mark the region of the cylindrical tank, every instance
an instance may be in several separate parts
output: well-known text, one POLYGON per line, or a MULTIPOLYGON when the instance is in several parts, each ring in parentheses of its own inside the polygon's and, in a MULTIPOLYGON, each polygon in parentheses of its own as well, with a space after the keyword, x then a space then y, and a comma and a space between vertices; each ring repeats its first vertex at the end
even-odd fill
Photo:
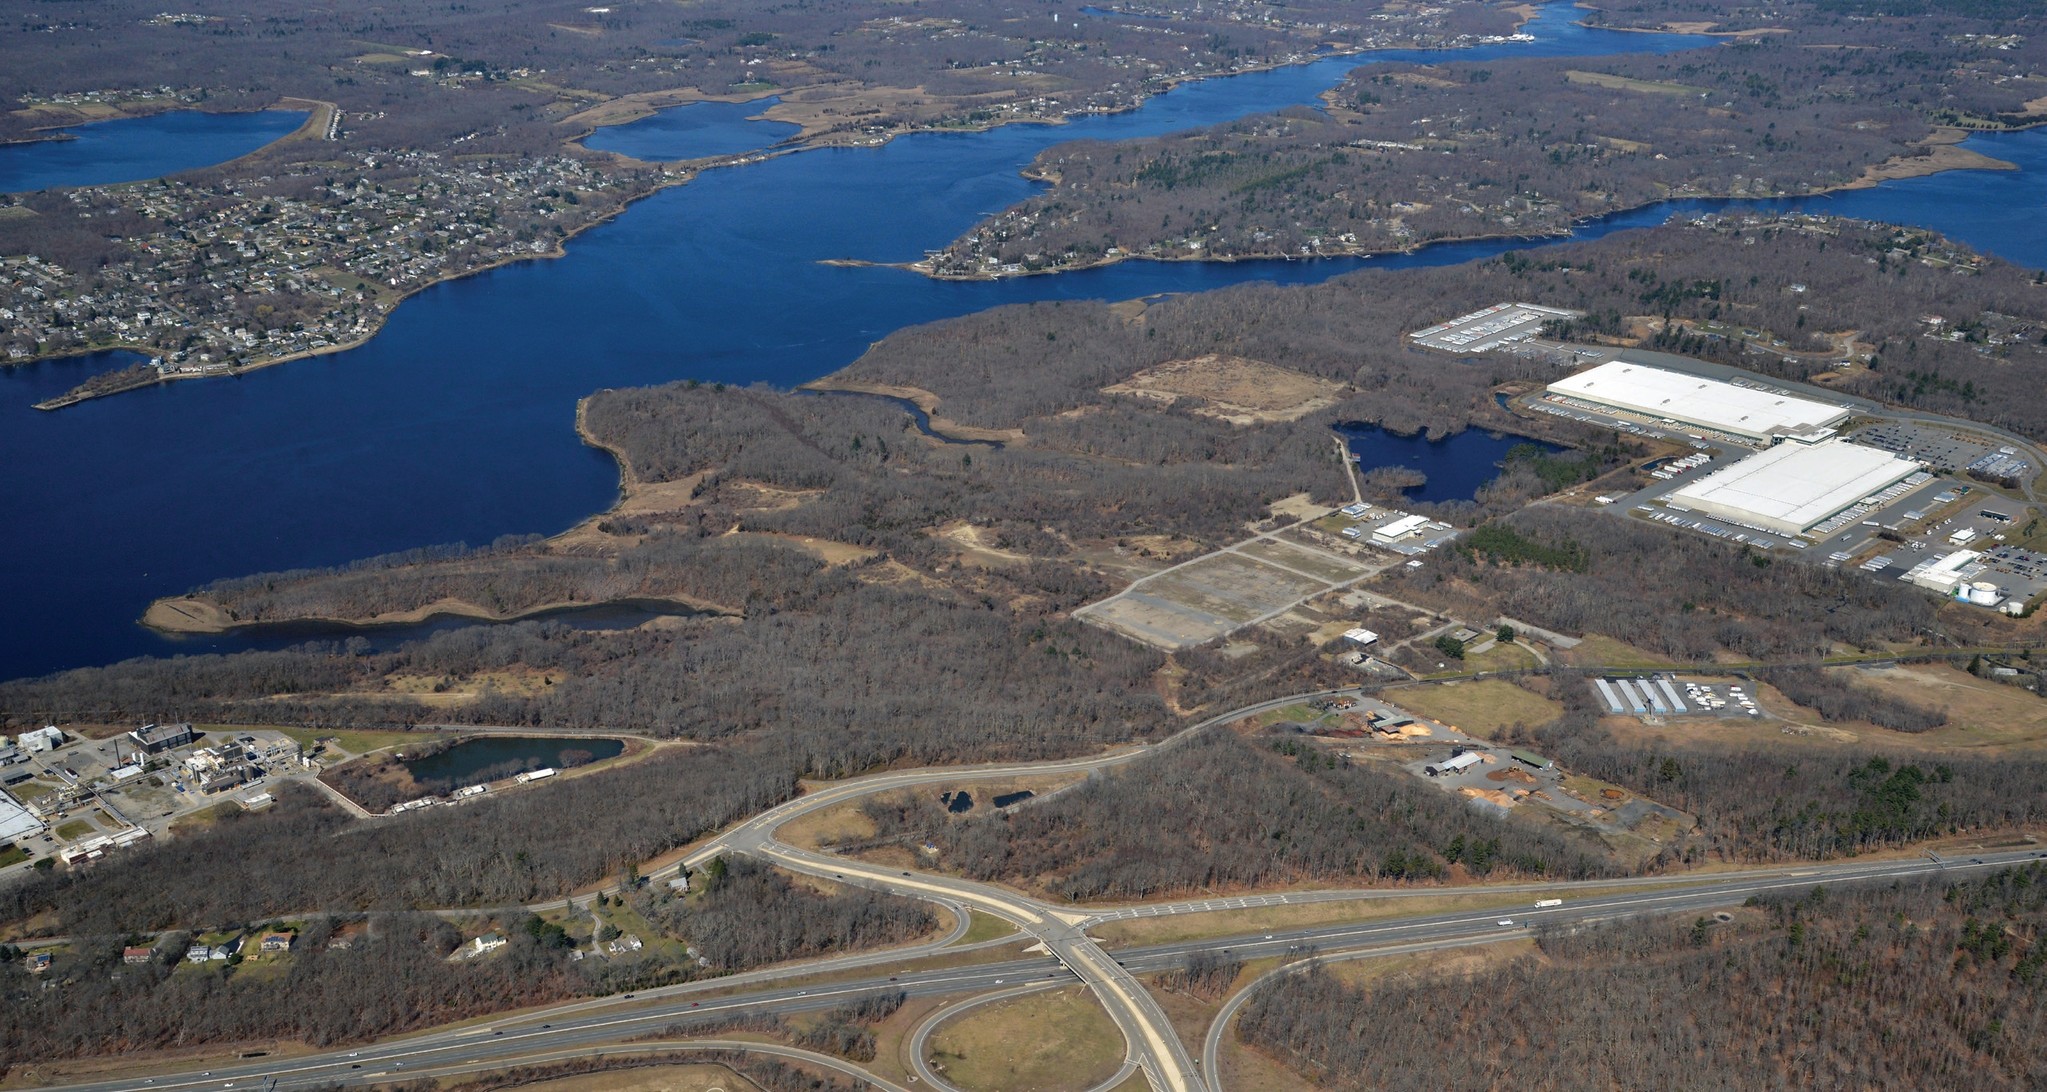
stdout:
POLYGON ((1968 598, 1971 603, 1980 605, 1989 606, 1995 605, 2001 599, 1999 588, 1990 582, 1978 581, 1970 586, 1968 592, 1968 598))

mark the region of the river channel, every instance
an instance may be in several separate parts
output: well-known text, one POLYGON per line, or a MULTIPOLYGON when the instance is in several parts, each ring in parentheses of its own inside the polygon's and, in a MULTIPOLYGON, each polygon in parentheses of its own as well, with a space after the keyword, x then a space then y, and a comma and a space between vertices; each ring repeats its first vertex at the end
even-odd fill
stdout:
MULTIPOLYGON (((877 148, 815 150, 715 172, 647 199, 569 243, 565 258, 516 265, 434 287, 409 300, 367 346, 227 380, 175 383, 42 414, 29 408, 110 364, 108 357, 41 362, 0 375, 0 508, 12 533, 0 561, 0 678, 147 655, 253 647, 240 635, 173 642, 135 623, 148 601, 224 576, 341 562, 414 546, 558 531, 607 506, 618 494, 611 458, 581 444, 572 429, 575 400, 592 390, 681 379, 791 386, 844 367, 874 341, 899 328, 1009 303, 1199 291, 1250 281, 1310 284, 1354 269, 1445 265, 1545 244, 1500 241, 1444 245, 1390 258, 1212 264, 1128 262, 1100 270, 996 282, 944 283, 892 268, 823 266, 823 259, 913 260, 1033 190, 1017 172, 1042 148, 1069 139, 1145 136, 1308 103, 1359 63, 1713 49, 1699 38, 1595 31, 1572 25, 1568 6, 1550 5, 1528 28, 1539 40, 1446 52, 1399 51, 1185 84, 1134 111, 1057 126, 1013 125, 982 133, 913 134, 877 148)), ((2047 216, 2042 216, 2047 138, 2029 133, 1977 138, 1969 146, 2021 164, 2022 171, 1956 173, 1807 201, 1680 202, 1585 224, 1582 239, 1710 208, 1800 208, 1925 225, 2028 266, 2047 265, 2047 216)), ((697 125, 664 121, 612 135, 651 159, 694 156, 691 133, 731 134, 729 107, 697 125)), ((762 147, 783 134, 763 125, 762 147)))

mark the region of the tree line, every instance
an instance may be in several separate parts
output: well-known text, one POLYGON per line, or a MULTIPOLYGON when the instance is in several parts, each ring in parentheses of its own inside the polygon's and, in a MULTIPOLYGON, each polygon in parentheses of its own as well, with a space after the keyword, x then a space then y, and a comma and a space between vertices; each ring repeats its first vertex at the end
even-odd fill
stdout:
POLYGON ((1236 1025, 1241 1041, 1330 1089, 1534 1086, 1721 1089, 1772 1087, 1957 1087, 2024 1090, 2047 1082, 2047 1058, 2038 1045, 2047 1021, 2039 987, 2047 956, 2037 939, 2047 908, 2047 875, 2031 867, 1952 885, 1912 882, 1885 888, 1828 888, 1760 897, 1730 918, 1652 918, 1538 934, 1539 954, 1458 976, 1402 976, 1355 987, 1321 967, 1281 979, 1252 998, 1236 1025))

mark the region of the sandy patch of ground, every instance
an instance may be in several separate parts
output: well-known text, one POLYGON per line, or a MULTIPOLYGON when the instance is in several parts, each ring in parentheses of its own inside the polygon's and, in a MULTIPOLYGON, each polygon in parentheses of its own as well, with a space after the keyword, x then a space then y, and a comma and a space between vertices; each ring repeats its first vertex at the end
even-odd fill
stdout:
POLYGON ((762 96, 754 93, 714 94, 695 87, 687 87, 664 90, 633 93, 610 99, 564 118, 563 124, 580 126, 601 127, 624 124, 647 117, 665 108, 697 102, 714 102, 735 103, 751 101, 762 96))
POLYGON ((1882 163, 1866 168, 1862 176, 1845 188, 1867 188, 1885 181, 1930 175, 1950 170, 2017 170, 2015 164, 1959 147, 1954 142, 1966 135, 1957 130, 1939 132, 1925 143, 1926 154, 1896 156, 1882 163))
POLYGON ((1238 425, 1294 420, 1339 401, 1344 388, 1341 384, 1312 377, 1257 360, 1209 353, 1192 359, 1164 363, 1137 373, 1122 382, 1101 389, 1103 393, 1135 396, 1169 406, 1183 397, 1199 398, 1207 403, 1194 411, 1238 425))
POLYGON ((999 566, 1030 561, 1028 555, 1000 548, 988 542, 988 529, 963 522, 955 522, 938 528, 939 536, 959 547, 961 564, 976 566, 999 566))
POLYGON ((829 565, 841 565, 866 560, 876 555, 876 550, 848 543, 802 535, 768 532, 732 532, 728 537, 755 538, 794 545, 812 554, 829 565))
POLYGON ((177 633, 215 633, 224 631, 234 624, 223 608, 212 602, 194 598, 159 599, 150 605, 143 618, 144 625, 162 632, 177 633))

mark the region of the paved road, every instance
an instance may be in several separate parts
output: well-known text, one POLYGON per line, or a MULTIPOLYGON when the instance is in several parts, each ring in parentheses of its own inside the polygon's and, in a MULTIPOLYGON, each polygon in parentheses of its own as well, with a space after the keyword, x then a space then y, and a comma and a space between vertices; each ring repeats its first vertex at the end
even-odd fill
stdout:
MULTIPOLYGON (((1042 982, 1073 982, 1076 976, 1049 955, 805 987, 768 987, 745 994, 692 1001, 683 996, 654 998, 652 993, 577 1004, 345 1050, 289 1059, 266 1059, 215 1067, 208 1075, 185 1073, 63 1086, 84 1092, 130 1092, 141 1089, 217 1089, 275 1078, 280 1092, 334 1083, 361 1084, 450 1068, 492 1068, 572 1050, 582 1053, 631 1036, 679 1034, 670 1030, 679 1021, 749 1014, 789 1014, 825 1010, 874 993, 899 990, 913 997, 966 994, 1042 982)), ((1631 891, 1575 898, 1561 887, 1562 905, 1536 909, 1533 889, 1528 909, 1450 912, 1354 924, 1328 925, 1118 950, 1112 960, 1127 973, 1143 974, 1180 967, 1196 951, 1213 951, 1249 961, 1269 957, 1388 953, 1519 938, 1538 926, 1571 927, 1639 915, 1697 913, 1737 904, 1751 895, 1804 888, 1947 875, 1965 876, 2041 859, 2041 852, 2028 850, 1955 860, 1921 859, 1794 867, 1707 878, 1681 889, 1631 891)), ((697 993, 733 984, 727 979, 694 987, 697 993)), ((1211 1089, 1211 1081, 1202 1077, 1192 1088, 1211 1089)))

